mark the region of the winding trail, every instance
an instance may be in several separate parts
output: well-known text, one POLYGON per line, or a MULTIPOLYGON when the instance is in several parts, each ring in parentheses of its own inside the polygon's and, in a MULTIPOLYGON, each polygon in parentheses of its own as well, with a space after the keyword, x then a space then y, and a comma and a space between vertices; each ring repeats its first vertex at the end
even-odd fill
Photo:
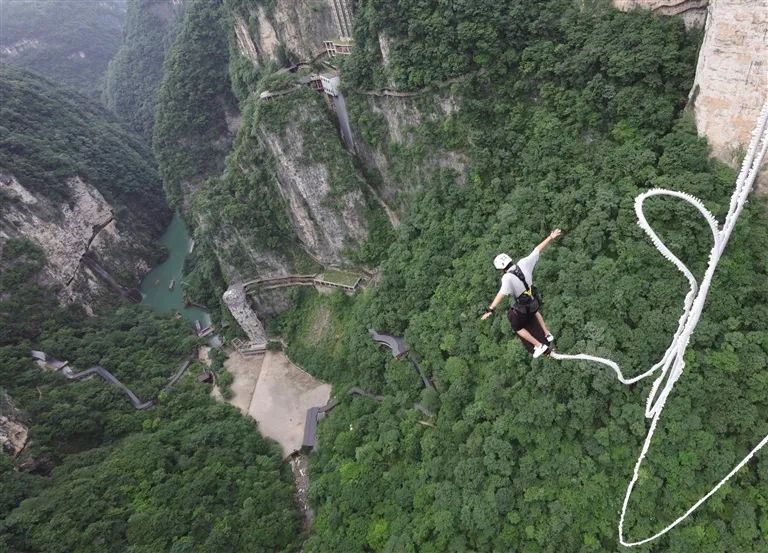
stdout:
POLYGON ((431 380, 425 375, 420 365, 415 359, 403 337, 394 336, 384 333, 380 333, 373 329, 369 329, 368 331, 372 339, 377 343, 390 348, 394 357, 400 359, 407 356, 407 357, 417 374, 421 379, 426 388, 435 389, 435 387, 431 380))
MULTIPOLYGON (((340 403, 340 399, 332 399, 323 406, 319 407, 313 407, 307 410, 306 414, 302 446, 302 450, 308 451, 317 446, 317 428, 320 415, 330 411, 340 403)), ((357 386, 349 388, 347 395, 358 395, 372 399, 378 403, 382 403, 386 397, 377 395, 368 392, 357 386)))
MULTIPOLYGON (((133 407, 137 410, 144 410, 154 406, 156 400, 141 401, 136 394, 106 369, 100 366, 95 366, 80 372, 75 373, 66 363, 53 359, 47 357, 43 352, 34 351, 29 354, 35 359, 43 361, 49 364, 53 367, 59 366, 63 375, 70 380, 81 380, 93 375, 97 375, 109 383, 120 389, 128 398, 133 407)), ((192 362, 192 359, 187 359, 182 365, 168 380, 163 390, 166 390, 175 384, 183 375, 192 362)))
POLYGON ((723 479, 679 517, 654 535, 637 541, 628 540, 624 533, 624 525, 628 504, 642 465, 650 446, 660 417, 667 400, 685 367, 684 356, 688 348, 691 336, 699 322, 714 274, 738 218, 747 200, 768 149, 768 101, 765 102, 731 198, 729 210, 722 226, 698 198, 682 192, 663 189, 653 189, 636 196, 635 209, 639 225, 650 238, 654 245, 668 261, 672 262, 688 280, 690 289, 684 300, 683 312, 671 342, 661 360, 644 373, 633 377, 626 377, 618 365, 612 360, 585 354, 561 354, 553 351, 551 358, 559 360, 581 360, 602 364, 612 369, 621 383, 628 385, 648 377, 661 369, 652 386, 646 402, 645 416, 652 420, 625 494, 618 527, 620 543, 625 546, 632 547, 650 542, 664 535, 684 520, 715 493, 761 449, 768 443, 768 435, 763 438, 723 479), (684 200, 695 207, 707 221, 713 236, 713 244, 710 251, 708 267, 700 284, 684 263, 669 250, 646 220, 643 205, 646 199, 655 196, 667 196, 684 200))

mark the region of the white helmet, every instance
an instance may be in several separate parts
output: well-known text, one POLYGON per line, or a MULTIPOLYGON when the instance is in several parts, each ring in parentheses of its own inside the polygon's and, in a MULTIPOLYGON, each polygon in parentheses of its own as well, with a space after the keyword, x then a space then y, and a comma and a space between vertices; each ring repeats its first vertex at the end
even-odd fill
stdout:
POLYGON ((511 257, 505 253, 501 253, 495 257, 494 262, 493 262, 496 269, 502 270, 506 268, 512 261, 511 257))

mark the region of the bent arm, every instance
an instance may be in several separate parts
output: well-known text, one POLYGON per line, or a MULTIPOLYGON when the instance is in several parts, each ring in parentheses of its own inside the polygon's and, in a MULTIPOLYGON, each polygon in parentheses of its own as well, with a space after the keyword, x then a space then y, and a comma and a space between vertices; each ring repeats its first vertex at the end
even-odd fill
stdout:
POLYGON ((560 236, 562 231, 558 228, 553 231, 535 248, 540 254, 546 246, 553 240, 559 236, 560 236))
POLYGON ((494 309, 498 304, 502 302, 505 297, 505 293, 499 292, 495 297, 489 307, 490 309, 494 309))

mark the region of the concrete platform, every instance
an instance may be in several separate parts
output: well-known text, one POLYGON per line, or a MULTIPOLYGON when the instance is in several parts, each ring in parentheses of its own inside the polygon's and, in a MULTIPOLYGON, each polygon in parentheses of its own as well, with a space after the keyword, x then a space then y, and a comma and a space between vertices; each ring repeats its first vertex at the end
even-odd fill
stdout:
POLYGON ((244 356, 234 351, 224 363, 226 370, 232 374, 234 378, 231 388, 234 394, 228 402, 238 408, 244 415, 248 414, 252 397, 261 373, 264 356, 244 356))
MULTIPOLYGON (((302 447, 306 412, 309 408, 324 405, 329 401, 332 386, 316 379, 298 367, 292 364, 282 352, 267 352, 263 357, 250 400, 248 414, 257 421, 260 433, 265 436, 275 439, 281 446, 285 458, 302 447)), ((255 370, 243 374, 242 385, 237 381, 242 379, 236 376, 235 381, 242 395, 233 398, 232 403, 247 395, 255 370)))

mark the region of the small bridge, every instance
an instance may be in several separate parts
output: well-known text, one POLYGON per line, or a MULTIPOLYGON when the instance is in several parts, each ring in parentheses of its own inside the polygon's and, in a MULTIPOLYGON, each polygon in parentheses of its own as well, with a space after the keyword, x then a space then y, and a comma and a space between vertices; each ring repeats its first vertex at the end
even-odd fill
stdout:
POLYGON ((405 342, 404 338, 380 333, 373 329, 369 329, 368 331, 374 341, 379 344, 384 345, 391 349, 393 356, 397 358, 400 358, 404 356, 409 352, 409 348, 405 342))

